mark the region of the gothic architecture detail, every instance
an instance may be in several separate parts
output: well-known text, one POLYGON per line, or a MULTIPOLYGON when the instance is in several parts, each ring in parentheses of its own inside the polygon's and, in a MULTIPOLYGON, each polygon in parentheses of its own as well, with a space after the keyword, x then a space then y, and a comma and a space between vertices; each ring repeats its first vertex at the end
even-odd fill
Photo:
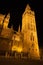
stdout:
POLYGON ((22 16, 22 33, 24 33, 24 41, 26 48, 30 55, 30 56, 34 58, 35 57, 39 58, 40 57, 39 53, 39 49, 38 40, 36 27, 35 15, 34 10, 33 12, 28 4, 27 4, 26 8, 22 16), (30 50, 29 51, 29 49, 30 49, 30 50))
MULTIPOLYGON (((31 10, 30 6, 27 4, 27 5, 23 14, 22 14, 22 28, 20 32, 20 25, 18 30, 18 32, 14 30, 13 30, 12 26, 11 28, 8 28, 9 20, 10 19, 10 13, 8 13, 8 15, 5 17, 5 15, 0 14, 0 26, 2 26, 2 27, 0 27, 0 42, 2 43, 0 45, 1 50, 3 50, 4 47, 7 47, 4 50, 6 50, 7 53, 9 51, 9 52, 11 51, 11 52, 15 52, 15 51, 19 53, 22 53, 23 52, 23 53, 28 53, 28 58, 32 58, 32 59, 39 59, 40 58, 40 54, 39 53, 38 37, 37 38, 36 21, 35 21, 35 14, 34 11, 31 10), (4 45, 5 44, 5 46, 4 45), (15 34, 16 33, 16 34, 15 34), (7 50, 6 50, 7 49, 7 50)), ((15 24, 16 25, 16 24, 15 24)))
POLYGON ((10 13, 9 12, 5 19, 3 24, 3 28, 8 28, 9 21, 10 17, 10 13))

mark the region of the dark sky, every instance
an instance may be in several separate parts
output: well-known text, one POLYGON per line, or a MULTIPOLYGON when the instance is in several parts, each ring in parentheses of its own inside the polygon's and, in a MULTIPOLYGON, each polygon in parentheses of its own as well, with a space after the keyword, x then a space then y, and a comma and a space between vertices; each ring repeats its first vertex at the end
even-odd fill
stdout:
POLYGON ((11 16, 10 22, 9 25, 10 28, 12 24, 14 26, 12 27, 16 30, 18 30, 19 23, 21 25, 22 18, 22 14, 24 11, 27 4, 28 3, 30 5, 31 9, 35 11, 36 22, 37 26, 37 31, 39 43, 40 47, 43 47, 43 4, 42 0, 38 1, 40 0, 5 0, 7 1, 3 0, 0 0, 0 13, 4 14, 8 14, 6 13, 10 12, 11 16))

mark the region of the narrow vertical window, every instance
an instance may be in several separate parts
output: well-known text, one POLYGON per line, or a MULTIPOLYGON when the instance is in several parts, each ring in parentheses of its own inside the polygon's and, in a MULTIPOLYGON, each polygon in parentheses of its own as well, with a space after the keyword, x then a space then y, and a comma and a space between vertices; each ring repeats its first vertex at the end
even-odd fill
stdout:
POLYGON ((30 37, 31 41, 34 41, 34 37, 32 32, 30 37))

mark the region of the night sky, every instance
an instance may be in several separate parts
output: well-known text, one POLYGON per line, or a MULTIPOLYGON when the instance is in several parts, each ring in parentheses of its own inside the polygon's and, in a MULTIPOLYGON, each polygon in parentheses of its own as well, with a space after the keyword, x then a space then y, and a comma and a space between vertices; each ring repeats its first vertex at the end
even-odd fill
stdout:
POLYGON ((22 25, 22 15, 24 11, 27 4, 29 4, 31 8, 31 9, 35 11, 35 15, 37 28, 37 31, 39 44, 40 47, 43 47, 43 4, 42 0, 38 1, 40 0, 5 0, 7 1, 3 0, 0 0, 0 13, 5 14, 7 15, 10 11, 11 19, 10 17, 9 28, 13 25, 14 30, 16 30, 17 32, 19 24, 22 25))

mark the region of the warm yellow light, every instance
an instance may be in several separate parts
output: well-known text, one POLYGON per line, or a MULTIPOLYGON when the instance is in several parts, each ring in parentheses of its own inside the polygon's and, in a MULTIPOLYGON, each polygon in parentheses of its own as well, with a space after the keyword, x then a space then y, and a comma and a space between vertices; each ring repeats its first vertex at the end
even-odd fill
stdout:
POLYGON ((21 52, 22 51, 22 47, 20 46, 21 47, 13 46, 12 48, 12 52, 13 51, 21 52))
POLYGON ((15 39, 16 41, 20 41, 20 40, 19 36, 16 36, 15 39))
POLYGON ((16 51, 21 52, 22 50, 22 48, 20 47, 16 49, 18 50, 16 51))

